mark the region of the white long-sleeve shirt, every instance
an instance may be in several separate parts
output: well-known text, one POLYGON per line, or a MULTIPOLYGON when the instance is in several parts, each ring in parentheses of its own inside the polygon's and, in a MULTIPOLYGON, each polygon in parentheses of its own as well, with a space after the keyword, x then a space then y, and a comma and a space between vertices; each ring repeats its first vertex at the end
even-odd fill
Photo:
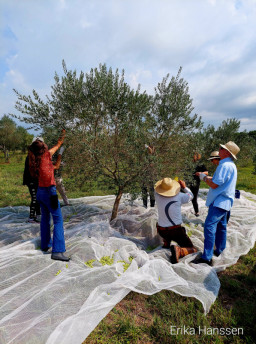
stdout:
POLYGON ((193 195, 190 189, 186 187, 186 188, 182 190, 186 193, 179 192, 176 196, 168 197, 162 196, 155 192, 155 197, 158 210, 158 222, 159 226, 164 227, 168 227, 176 225, 180 225, 182 223, 181 206, 181 205, 189 202, 193 199, 193 195))

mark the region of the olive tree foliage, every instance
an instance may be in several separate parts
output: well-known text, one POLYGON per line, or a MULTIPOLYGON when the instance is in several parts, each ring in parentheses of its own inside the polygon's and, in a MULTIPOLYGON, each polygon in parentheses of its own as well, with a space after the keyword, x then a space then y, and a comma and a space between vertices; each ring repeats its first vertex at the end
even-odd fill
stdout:
POLYGON ((75 157, 73 155, 73 171, 77 168, 80 175, 79 168, 82 162, 86 162, 85 165, 89 166, 87 173, 83 176, 102 175, 111 181, 109 182, 116 186, 117 193, 112 213, 111 220, 116 217, 119 204, 121 197, 124 192, 132 192, 140 175, 147 168, 143 157, 145 129, 144 121, 144 117, 150 108, 150 97, 145 93, 140 93, 139 87, 135 92, 124 80, 124 70, 120 75, 117 69, 114 74, 111 68, 108 70, 104 64, 97 69, 92 69, 86 76, 86 80, 84 86, 84 91, 87 99, 86 106, 86 116, 81 117, 76 125, 75 129, 76 135, 73 136, 71 143, 77 153, 75 157))
POLYGON ((203 149, 206 155, 209 156, 211 152, 219 149, 219 145, 227 143, 229 141, 235 141, 236 133, 239 133, 238 132, 240 125, 240 121, 234 118, 233 118, 222 121, 221 125, 219 125, 216 129, 213 125, 209 125, 205 128, 204 128, 200 134, 200 139, 202 142, 203 149))
POLYGON ((191 151, 191 141, 190 136, 195 130, 199 130, 202 124, 197 115, 191 116, 193 109, 187 82, 180 77, 181 68, 176 76, 169 79, 169 74, 157 85, 153 97, 141 91, 139 86, 135 91, 124 81, 124 72, 114 71, 105 65, 100 65, 86 74, 68 70, 63 60, 63 67, 64 75, 60 78, 56 73, 54 78, 55 82, 50 95, 43 101, 34 89, 33 96, 23 96, 16 90, 17 98, 16 107, 23 115, 19 119, 31 124, 32 128, 43 128, 45 137, 48 145, 54 144, 57 139, 53 137, 64 127, 67 131, 66 137, 65 166, 71 176, 75 176, 80 184, 101 176, 116 188, 116 198, 113 208, 111 220, 116 217, 120 200, 124 192, 134 193, 139 190, 144 180, 150 175, 155 181, 166 176, 170 176, 182 169, 191 151), (145 143, 155 145, 155 153, 149 160, 145 143))
POLYGON ((214 126, 210 125, 203 130, 201 134, 200 139, 203 143, 203 149, 205 156, 209 156, 211 152, 215 150, 219 150, 219 145, 224 144, 230 141, 234 142, 240 147, 240 151, 237 157, 237 164, 241 166, 246 166, 252 163, 253 156, 256 154, 256 150, 254 138, 250 136, 248 132, 239 132, 240 125, 240 121, 234 118, 229 118, 231 119, 224 120, 219 127, 215 128, 214 126))
POLYGON ((254 169, 252 173, 255 174, 256 174, 256 130, 252 131, 251 131, 248 133, 250 138, 252 139, 251 143, 251 147, 252 146, 255 148, 253 156, 253 161, 254 169))
POLYGON ((152 110, 147 119, 149 139, 155 147, 155 160, 154 167, 158 178, 169 177, 174 177, 175 175, 181 179, 184 175, 184 171, 191 165, 193 153, 196 149, 196 144, 191 138, 193 133, 198 131, 202 126, 201 117, 195 114, 191 115, 194 109, 192 103, 192 98, 190 97, 188 84, 181 76, 182 69, 180 68, 176 77, 170 77, 169 74, 159 83, 155 89, 155 94, 153 100, 152 110))
POLYGON ((248 166, 252 164, 254 159, 254 156, 256 156, 256 143, 253 137, 249 135, 249 133, 245 131, 236 134, 235 139, 236 144, 240 147, 240 151, 238 157, 238 162, 237 162, 239 166, 248 166))
POLYGON ((12 114, 12 116, 26 123, 30 124, 32 129, 40 130, 45 127, 51 127, 59 129, 72 128, 77 118, 84 116, 84 109, 85 95, 83 91, 84 81, 84 74, 82 71, 78 77, 76 71, 68 71, 64 60, 62 64, 63 66, 64 75, 61 79, 56 72, 54 78, 55 84, 51 87, 52 89, 51 94, 45 96, 45 100, 42 99, 35 90, 32 90, 32 95, 23 95, 14 89, 18 99, 16 102, 15 107, 23 116, 19 116, 12 114))
POLYGON ((91 178, 96 178, 99 174, 104 176, 117 187, 116 198, 112 213, 111 220, 116 217, 119 204, 122 195, 125 191, 130 192, 145 167, 142 157, 145 143, 144 134, 145 130, 144 117, 150 109, 151 99, 145 92, 141 93, 139 88, 134 91, 124 80, 124 72, 117 71, 113 72, 111 68, 107 69, 106 65, 101 65, 86 74, 81 73, 77 77, 76 72, 68 71, 63 62, 64 76, 61 78, 55 73, 55 84, 52 88, 51 96, 48 96, 46 102, 43 102, 35 91, 33 91, 34 99, 30 96, 23 96, 16 91, 18 98, 16 108, 26 116, 19 119, 32 124, 34 128, 45 127, 63 128, 67 129, 66 142, 67 150, 65 155, 66 165, 72 174, 81 176, 85 181, 91 178))

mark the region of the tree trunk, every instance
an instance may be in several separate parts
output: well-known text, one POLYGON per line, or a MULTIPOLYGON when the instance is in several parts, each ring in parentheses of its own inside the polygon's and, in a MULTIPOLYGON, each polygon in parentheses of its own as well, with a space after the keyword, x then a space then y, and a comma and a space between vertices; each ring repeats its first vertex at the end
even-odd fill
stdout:
POLYGON ((3 148, 5 161, 7 164, 9 161, 9 153, 8 148, 7 150, 4 144, 3 148))
POLYGON ((120 201, 123 193, 123 187, 119 187, 117 196, 116 197, 115 201, 113 206, 112 213, 111 217, 110 222, 117 217, 118 210, 120 201))

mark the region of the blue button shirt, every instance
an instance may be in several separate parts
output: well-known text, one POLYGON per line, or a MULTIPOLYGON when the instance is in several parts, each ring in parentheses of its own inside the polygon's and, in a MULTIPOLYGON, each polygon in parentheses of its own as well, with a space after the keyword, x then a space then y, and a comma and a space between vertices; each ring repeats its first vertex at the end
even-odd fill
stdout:
POLYGON ((210 188, 207 198, 206 203, 208 207, 213 203, 214 206, 229 211, 232 207, 235 195, 236 184, 237 178, 237 171, 236 166, 233 161, 229 156, 228 158, 222 159, 219 164, 213 176, 212 181, 219 186, 215 189, 210 188))

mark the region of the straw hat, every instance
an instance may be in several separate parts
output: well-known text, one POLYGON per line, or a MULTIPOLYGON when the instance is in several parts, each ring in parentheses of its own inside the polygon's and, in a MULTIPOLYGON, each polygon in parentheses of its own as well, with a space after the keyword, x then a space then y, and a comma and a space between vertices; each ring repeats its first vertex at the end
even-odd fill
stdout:
POLYGON ((38 140, 39 141, 44 142, 44 139, 41 137, 34 137, 32 141, 32 143, 38 140))
POLYGON ((220 144, 220 146, 230 152, 231 154, 234 158, 235 159, 237 159, 236 155, 239 153, 240 149, 234 142, 230 141, 224 145, 220 144))
POLYGON ((170 178, 164 178, 156 183, 154 188, 157 193, 163 196, 168 197, 177 195, 180 191, 180 185, 177 181, 173 180, 170 178))
POLYGON ((218 151, 214 151, 210 154, 210 158, 206 160, 220 159, 219 152, 218 151))

